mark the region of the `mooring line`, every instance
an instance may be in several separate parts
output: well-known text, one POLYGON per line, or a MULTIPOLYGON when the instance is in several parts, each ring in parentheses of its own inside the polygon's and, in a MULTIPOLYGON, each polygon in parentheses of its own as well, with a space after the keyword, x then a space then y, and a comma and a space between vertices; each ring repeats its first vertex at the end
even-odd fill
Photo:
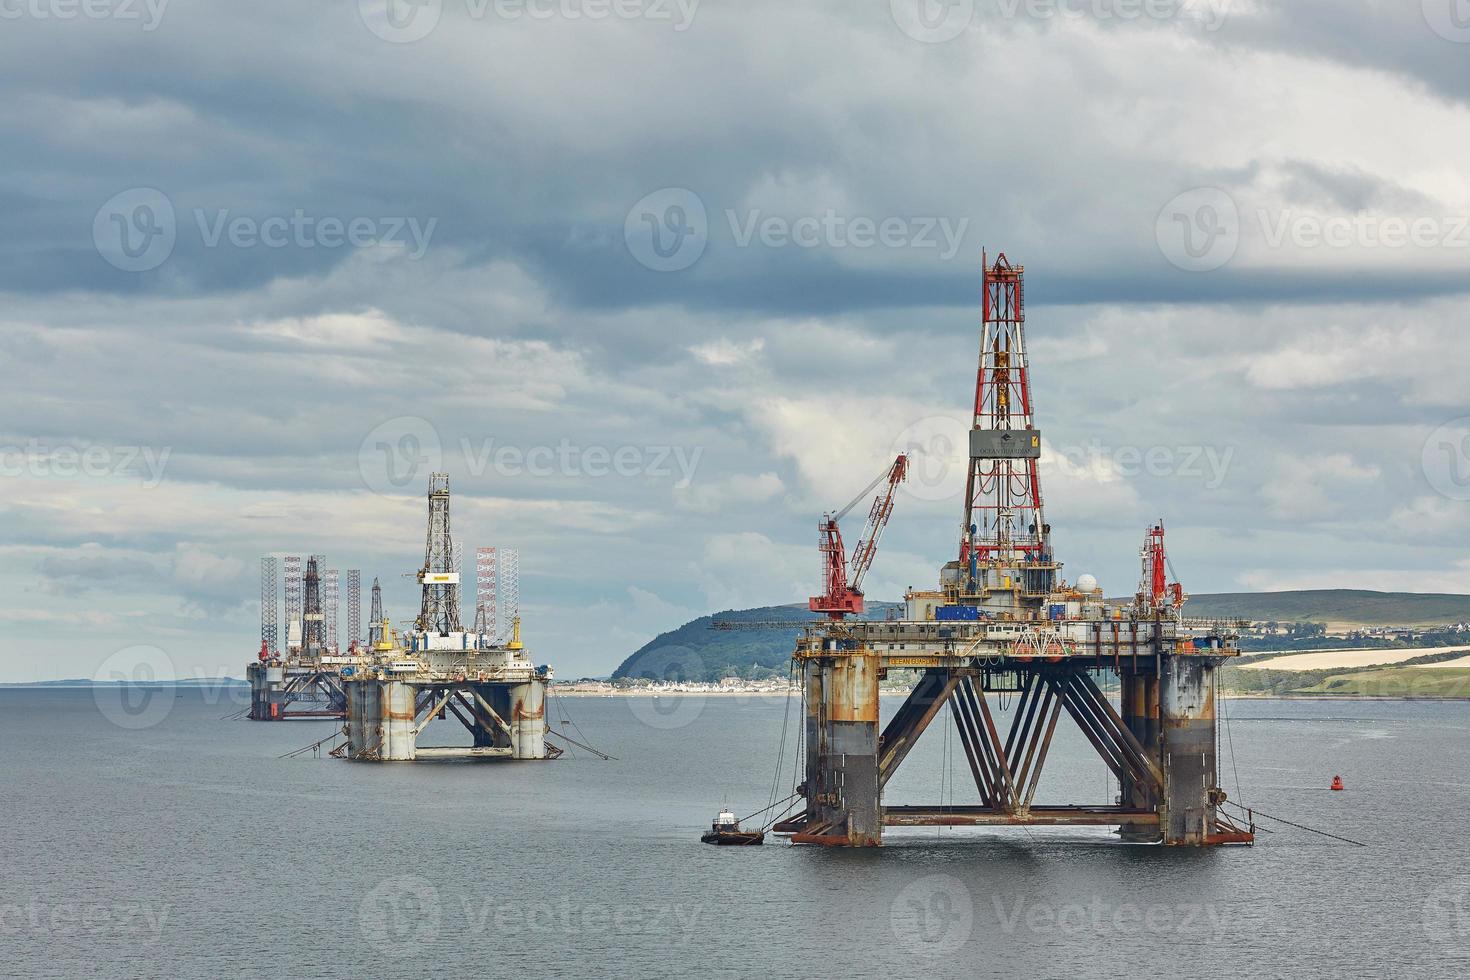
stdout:
POLYGON ((1247 807, 1233 801, 1225 801, 1252 817, 1258 816, 1329 838, 1365 848, 1371 845, 1360 841, 1327 832, 1272 815, 1251 807, 1247 807))

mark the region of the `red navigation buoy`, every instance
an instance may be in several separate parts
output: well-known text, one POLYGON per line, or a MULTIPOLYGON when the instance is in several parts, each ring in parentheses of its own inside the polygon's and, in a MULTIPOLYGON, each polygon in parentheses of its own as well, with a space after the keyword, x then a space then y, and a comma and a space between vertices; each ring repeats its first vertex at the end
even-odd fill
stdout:
POLYGON ((1340 775, 1335 775, 1332 780, 1330 789, 1334 791, 1340 791, 1344 790, 1344 786, 1342 778, 1340 775))

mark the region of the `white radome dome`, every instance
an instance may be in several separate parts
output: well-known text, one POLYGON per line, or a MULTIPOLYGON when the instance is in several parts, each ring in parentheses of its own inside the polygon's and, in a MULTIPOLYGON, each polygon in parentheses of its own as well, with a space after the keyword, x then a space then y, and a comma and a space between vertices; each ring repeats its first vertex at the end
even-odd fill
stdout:
POLYGON ((1099 586, 1098 581, 1094 575, 1090 574, 1082 574, 1077 581, 1077 589, 1083 593, 1093 593, 1097 591, 1099 586))

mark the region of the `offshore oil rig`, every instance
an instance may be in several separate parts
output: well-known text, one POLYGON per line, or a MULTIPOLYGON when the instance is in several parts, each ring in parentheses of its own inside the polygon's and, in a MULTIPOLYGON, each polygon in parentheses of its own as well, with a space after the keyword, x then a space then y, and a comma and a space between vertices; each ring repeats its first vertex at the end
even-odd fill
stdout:
POLYGON ((497 561, 496 549, 481 549, 477 557, 477 609, 474 629, 464 629, 460 616, 461 563, 450 530, 450 492, 447 474, 432 474, 428 494, 428 525, 425 558, 417 576, 421 589, 421 608, 412 628, 400 635, 383 615, 375 594, 372 633, 368 647, 339 668, 346 706, 345 742, 335 753, 358 761, 405 761, 454 758, 535 760, 557 758, 563 750, 547 743, 546 694, 553 670, 533 664, 522 644, 518 603, 517 559, 514 552, 504 553, 509 562, 497 561), (470 732, 469 746, 420 747, 418 737, 432 720, 452 715, 470 732), (511 626, 505 638, 496 637, 497 586, 504 583, 511 626))
MULTIPOLYGON (((273 721, 345 717, 346 704, 338 668, 349 661, 339 657, 338 618, 339 574, 337 569, 325 569, 325 556, 311 554, 303 571, 300 556, 284 557, 285 575, 286 642, 283 649, 277 615, 279 594, 277 558, 267 557, 261 559, 261 643, 256 659, 247 665, 247 676, 251 689, 251 703, 247 718, 258 721, 273 721)), ((347 641, 354 654, 360 639, 360 570, 347 571, 348 599, 347 641)))
POLYGON ((1162 522, 1149 528, 1142 553, 1143 581, 1131 602, 1110 607, 1092 575, 1068 585, 1053 551, 1038 474, 1042 438, 1035 424, 1024 332, 1023 270, 1000 255, 984 269, 982 331, 958 555, 942 567, 936 591, 909 591, 902 620, 847 620, 864 609, 861 587, 909 462, 902 454, 889 469, 849 566, 835 515, 820 524, 825 593, 810 600, 810 609, 828 617, 805 626, 794 654, 805 688, 803 811, 773 826, 795 843, 859 847, 880 845, 886 827, 1016 825, 1115 825, 1125 840, 1180 845, 1248 844, 1254 829, 1236 826, 1219 809, 1226 798, 1217 781, 1216 671, 1238 651, 1232 624, 1193 622, 1181 616, 1186 596, 1167 565, 1162 522), (883 790, 930 723, 949 705, 978 794, 979 805, 885 806, 883 790), (1118 780, 1119 795, 1093 805, 1039 805, 1034 798, 1060 716, 1066 713, 1118 780), (879 683, 891 668, 918 669, 919 681, 897 712, 880 731, 879 683), (996 692, 1018 696, 1008 727, 1000 728, 985 695, 996 692), (1116 676, 1122 696, 1116 708, 1097 680, 1116 676))

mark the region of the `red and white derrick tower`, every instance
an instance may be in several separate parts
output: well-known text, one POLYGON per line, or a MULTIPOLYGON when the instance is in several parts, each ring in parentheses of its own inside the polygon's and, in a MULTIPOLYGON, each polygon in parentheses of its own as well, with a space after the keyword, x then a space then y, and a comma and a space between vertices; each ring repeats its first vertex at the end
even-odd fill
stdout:
POLYGON ((972 597, 994 589, 1018 590, 1024 606, 1040 601, 1054 586, 1057 567, 1053 560, 1049 527, 1045 522, 1039 477, 1040 435, 1034 423, 1031 387, 1025 341, 1024 266, 1012 266, 1002 252, 992 264, 985 259, 982 302, 983 316, 959 560, 962 581, 972 597), (990 577, 981 569, 1003 570, 1001 577, 990 577))

